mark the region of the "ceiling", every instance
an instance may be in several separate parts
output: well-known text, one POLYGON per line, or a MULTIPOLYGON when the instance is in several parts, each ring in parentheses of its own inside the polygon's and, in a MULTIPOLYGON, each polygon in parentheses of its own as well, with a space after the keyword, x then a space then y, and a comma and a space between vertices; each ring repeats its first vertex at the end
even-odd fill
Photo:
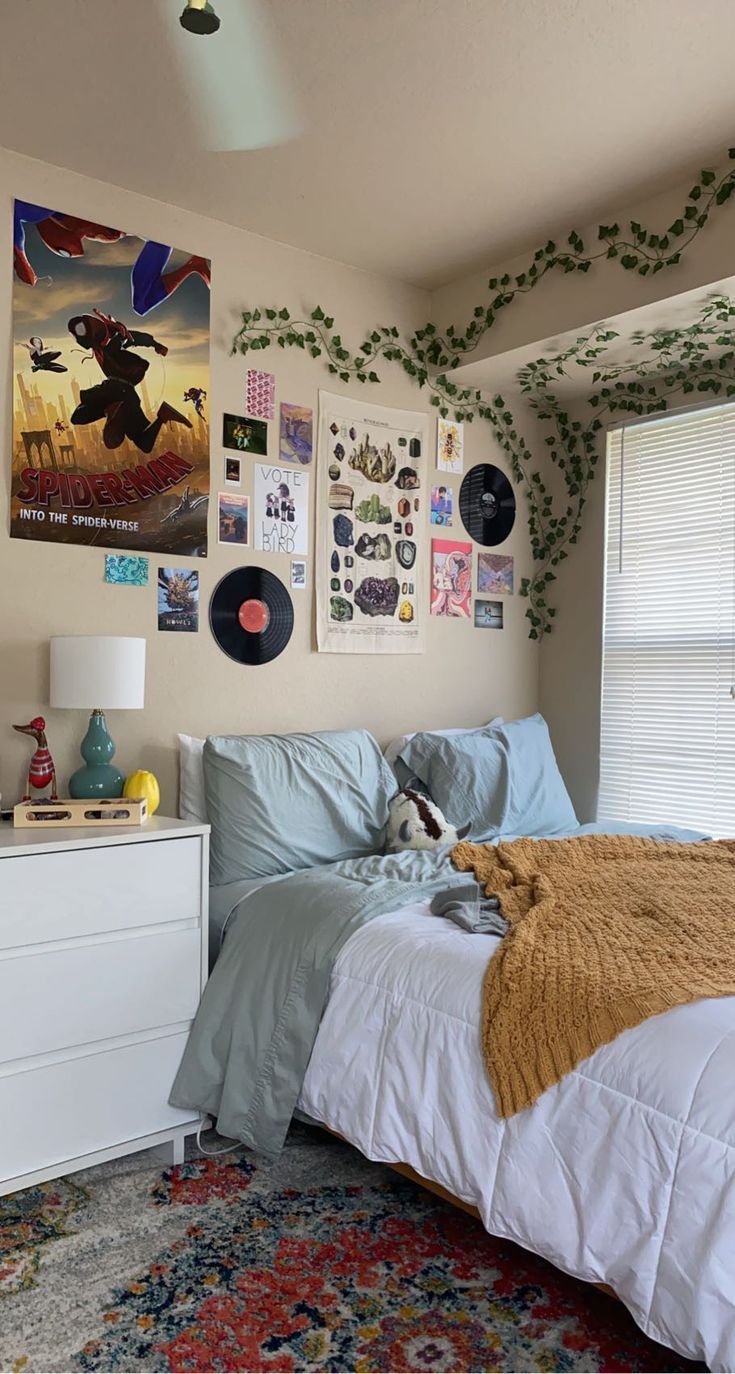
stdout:
POLYGON ((409 0, 214 0, 231 46, 242 53, 242 80, 222 80, 219 100, 231 90, 249 101, 245 152, 211 152, 212 136, 173 46, 182 38, 199 54, 209 39, 184 35, 177 23, 183 0, 3 0, 0 64, 0 139, 4 146, 351 264, 431 288, 530 248, 554 231, 587 223, 687 178, 734 142, 732 53, 735 48, 735 7, 730 0, 409 0))

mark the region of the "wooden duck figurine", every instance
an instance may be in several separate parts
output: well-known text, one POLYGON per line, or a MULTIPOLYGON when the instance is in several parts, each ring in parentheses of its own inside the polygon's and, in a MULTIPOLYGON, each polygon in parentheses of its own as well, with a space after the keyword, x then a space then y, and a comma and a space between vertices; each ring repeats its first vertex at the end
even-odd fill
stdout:
POLYGON ((51 788, 50 801, 57 801, 56 776, 54 763, 48 745, 45 730, 45 719, 38 715, 25 725, 13 725, 14 730, 34 738, 37 746, 29 765, 26 794, 21 799, 23 803, 31 801, 31 789, 44 790, 50 782, 51 788))

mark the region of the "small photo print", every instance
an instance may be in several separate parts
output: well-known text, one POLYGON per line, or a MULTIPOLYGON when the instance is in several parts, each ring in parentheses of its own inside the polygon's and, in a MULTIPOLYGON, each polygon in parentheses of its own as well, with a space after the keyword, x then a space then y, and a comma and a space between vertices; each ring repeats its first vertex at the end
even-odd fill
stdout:
POLYGON ((493 629, 503 629, 503 603, 495 601, 476 600, 474 604, 474 624, 476 628, 493 629))
POLYGON ((249 522, 249 497, 244 495, 237 495, 230 493, 218 493, 218 539, 220 543, 242 546, 248 546, 250 541, 249 522))
POLYGON ((259 419, 253 419, 225 413, 223 417, 223 446, 243 452, 248 452, 261 456, 267 454, 267 423, 259 419))
POLYGON ((291 560, 291 589, 306 589, 306 562, 302 560, 291 560))
POLYGON ((256 369, 248 369, 246 379, 246 409, 248 414, 266 420, 272 420, 274 416, 275 392, 275 377, 272 373, 256 369))
POLYGON ((453 489, 443 485, 432 487, 431 496, 431 525, 452 526, 453 522, 453 489))
POLYGON ((107 554, 105 558, 105 583, 120 585, 147 586, 149 578, 149 561, 147 557, 107 554))
POLYGON ((197 632, 199 619, 199 571, 182 568, 158 567, 158 631, 197 632))
POLYGON ((437 469, 459 475, 463 470, 463 424, 455 421, 439 418, 437 434, 437 469))
POLYGON ((432 571, 431 616, 462 617, 469 620, 471 616, 470 604, 472 587, 472 544, 453 540, 436 540, 432 541, 432 571))
POLYGON ((513 557, 508 555, 501 555, 478 552, 478 576, 477 587, 478 593, 484 593, 492 595, 503 594, 512 594, 514 589, 513 557))
POLYGON ((312 461, 313 449, 313 411, 309 408, 293 404, 282 402, 280 406, 280 433, 279 454, 281 462, 290 463, 296 462, 306 465, 312 461))
POLYGON ((237 458, 226 456, 224 461, 225 465, 225 484, 233 486, 239 486, 241 481, 241 460, 237 458))

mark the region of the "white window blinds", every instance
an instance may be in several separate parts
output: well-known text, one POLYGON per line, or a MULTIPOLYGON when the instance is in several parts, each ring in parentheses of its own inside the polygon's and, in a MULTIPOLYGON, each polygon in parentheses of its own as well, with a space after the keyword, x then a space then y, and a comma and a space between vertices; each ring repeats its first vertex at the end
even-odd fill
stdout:
POLYGON ((601 769, 598 818, 648 822, 669 821, 707 831, 715 836, 735 836, 735 660, 733 636, 735 603, 735 404, 612 431, 608 439, 606 563, 603 643, 601 769))

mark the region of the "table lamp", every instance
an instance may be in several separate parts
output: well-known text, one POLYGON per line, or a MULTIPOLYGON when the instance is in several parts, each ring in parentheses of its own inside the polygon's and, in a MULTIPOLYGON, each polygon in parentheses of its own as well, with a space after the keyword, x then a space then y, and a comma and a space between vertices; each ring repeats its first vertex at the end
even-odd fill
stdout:
POLYGON ((85 635, 52 637, 50 641, 50 705, 57 708, 88 708, 92 711, 87 732, 79 749, 85 762, 69 779, 70 798, 115 798, 122 794, 124 775, 111 763, 116 750, 103 713, 105 709, 142 709, 144 704, 146 640, 142 638, 85 635))

